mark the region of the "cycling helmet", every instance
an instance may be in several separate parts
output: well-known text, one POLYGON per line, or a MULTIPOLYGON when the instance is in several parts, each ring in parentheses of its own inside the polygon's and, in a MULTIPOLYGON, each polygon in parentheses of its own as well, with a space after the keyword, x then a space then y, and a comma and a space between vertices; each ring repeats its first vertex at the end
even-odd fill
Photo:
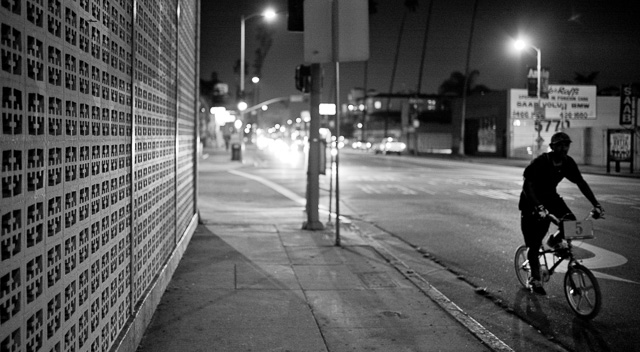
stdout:
POLYGON ((562 132, 558 132, 554 134, 551 139, 550 145, 555 145, 561 143, 570 143, 572 142, 570 138, 566 133, 562 132))

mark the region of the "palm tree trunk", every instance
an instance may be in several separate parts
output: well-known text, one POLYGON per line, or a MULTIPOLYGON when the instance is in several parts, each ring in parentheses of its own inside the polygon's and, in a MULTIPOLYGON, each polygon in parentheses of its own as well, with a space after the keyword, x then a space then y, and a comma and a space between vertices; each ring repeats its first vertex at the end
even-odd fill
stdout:
POLYGON ((365 141, 366 141, 365 135, 366 131, 367 120, 368 86, 368 60, 364 62, 364 83, 363 81, 364 89, 364 108, 362 112, 362 126, 360 140, 365 141))
MULTIPOLYGON (((395 77, 398 61, 401 43, 401 40, 403 35, 408 9, 405 9, 402 19, 399 32, 393 66, 388 94, 392 94, 395 77)), ((385 116, 384 133, 384 137, 387 137, 388 132, 389 118, 389 109, 390 111, 389 104, 391 99, 392 98, 388 97, 387 102, 387 113, 385 116)))
POLYGON ((458 155, 465 155, 464 145, 465 137, 466 104, 469 81, 469 72, 470 56, 471 52, 475 21, 479 0, 475 0, 473 10, 469 39, 468 44, 466 61, 465 68, 465 78, 462 95, 462 110, 461 119, 460 136, 460 140, 458 148, 458 155))
POLYGON ((421 88, 423 75, 423 71, 426 52, 426 48, 429 28, 431 15, 432 11, 433 0, 431 0, 429 5, 426 23, 425 31, 424 35, 423 42, 421 57, 419 73, 419 78, 417 90, 417 95, 421 95, 421 88))

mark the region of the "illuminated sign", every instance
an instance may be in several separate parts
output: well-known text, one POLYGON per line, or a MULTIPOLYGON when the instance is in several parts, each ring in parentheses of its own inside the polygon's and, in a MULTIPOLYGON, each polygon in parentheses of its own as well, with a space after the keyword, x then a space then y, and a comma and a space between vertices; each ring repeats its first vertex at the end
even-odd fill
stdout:
POLYGON ((319 114, 322 115, 335 115, 336 113, 336 106, 335 104, 327 103, 322 103, 320 104, 319 105, 319 114))
POLYGON ((571 119, 596 119, 596 101, 597 93, 596 86, 549 85, 549 98, 538 100, 538 97, 529 97, 526 89, 510 89, 510 115, 512 119, 531 119, 536 118, 537 113, 536 109, 539 101, 543 109, 540 109, 541 118, 548 120, 571 119))

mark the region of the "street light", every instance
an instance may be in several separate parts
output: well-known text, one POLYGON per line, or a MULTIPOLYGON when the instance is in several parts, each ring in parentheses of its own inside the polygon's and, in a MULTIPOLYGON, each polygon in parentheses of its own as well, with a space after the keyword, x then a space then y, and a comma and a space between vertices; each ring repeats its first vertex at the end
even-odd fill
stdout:
POLYGON ((541 103, 541 53, 540 49, 528 43, 521 39, 517 39, 515 43, 516 49, 521 50, 526 49, 524 48, 529 47, 535 50, 537 54, 537 88, 536 93, 538 101, 538 114, 534 109, 536 129, 538 135, 536 140, 538 152, 542 149, 542 144, 544 140, 541 136, 541 131, 542 129, 540 125, 541 123, 540 112, 542 108, 541 103))
POLYGON ((245 21, 252 18, 257 17, 263 17, 267 20, 273 19, 278 14, 272 9, 268 9, 263 12, 254 14, 246 17, 243 14, 241 17, 241 47, 240 70, 240 93, 241 99, 244 99, 245 77, 245 21))
POLYGON ((526 49, 524 48, 529 47, 535 50, 537 54, 537 96, 540 105, 541 80, 541 53, 540 49, 532 45, 525 42, 524 40, 519 39, 515 41, 515 45, 516 49, 521 50, 526 49))

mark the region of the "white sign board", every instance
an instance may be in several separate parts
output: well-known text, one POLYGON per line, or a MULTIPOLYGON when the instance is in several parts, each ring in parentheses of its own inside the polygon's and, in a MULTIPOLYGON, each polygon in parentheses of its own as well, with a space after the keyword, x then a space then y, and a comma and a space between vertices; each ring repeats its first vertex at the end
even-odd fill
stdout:
POLYGON ((319 106, 319 114, 322 115, 336 115, 336 105, 331 103, 320 103, 319 106))
POLYGON ((367 0, 305 0, 304 5, 304 57, 306 63, 325 63, 335 61, 339 62, 366 61, 369 57, 369 17, 367 0), (337 48, 334 53, 334 44, 337 48))
MULTIPOLYGON (((549 99, 540 99, 541 104, 544 109, 544 119, 549 120, 570 119, 596 119, 596 101, 597 93, 596 86, 549 85, 549 99)), ((536 117, 534 110, 538 103, 538 97, 529 97, 526 89, 510 89, 510 115, 512 119, 532 119, 536 117)))

